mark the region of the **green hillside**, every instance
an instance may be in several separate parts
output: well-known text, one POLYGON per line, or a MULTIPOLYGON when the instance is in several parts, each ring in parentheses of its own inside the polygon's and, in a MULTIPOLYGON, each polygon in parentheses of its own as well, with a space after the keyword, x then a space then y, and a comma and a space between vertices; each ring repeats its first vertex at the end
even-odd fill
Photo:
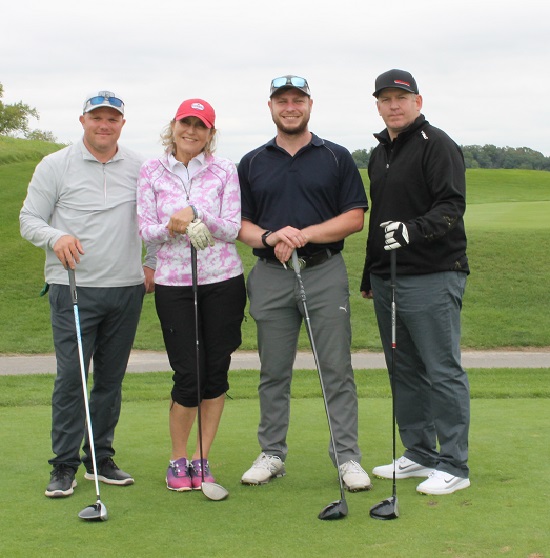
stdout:
POLYGON ((32 161, 35 165, 39 160, 46 155, 56 151, 65 146, 60 144, 14 138, 3 136, 0 135, 0 165, 17 162, 32 161))
MULTIPOLYGON (((468 191, 468 206, 465 218, 469 245, 468 252, 472 272, 469 276, 463 311, 463 347, 473 349, 508 347, 550 346, 550 291, 547 286, 550 269, 548 250, 550 242, 550 173, 541 171, 471 169, 467 171, 468 191)), ((0 263, 3 281, 0 287, 0 303, 3 318, 0 323, 0 353, 36 353, 53 351, 47 299, 37 297, 43 285, 43 252, 22 239, 19 233, 18 215, 34 168, 41 157, 61 147, 53 144, 0 137, 0 230, 3 241, 0 250, 0 263)), ((347 239, 344 254, 349 270, 354 350, 377 350, 381 348, 371 302, 363 299, 358 290, 363 266, 367 226, 363 231, 347 239)), ((147 296, 135 344, 138 349, 163 350, 162 338, 154 308, 154 297, 147 296)), ((243 349, 254 349, 256 345, 255 325, 249 315, 243 326, 243 349)), ((250 248, 238 243, 246 271, 250 270, 254 263, 250 248)), ((305 349, 309 347, 305 333, 299 345, 305 349)), ((368 190, 366 171, 361 172, 368 190)))

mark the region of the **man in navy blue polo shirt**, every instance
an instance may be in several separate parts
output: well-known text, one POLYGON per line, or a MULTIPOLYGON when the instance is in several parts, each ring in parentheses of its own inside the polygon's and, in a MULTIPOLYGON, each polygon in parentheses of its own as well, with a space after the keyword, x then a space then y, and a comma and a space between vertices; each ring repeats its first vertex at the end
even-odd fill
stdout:
POLYGON ((272 80, 268 105, 277 130, 275 138, 244 156, 238 167, 242 199, 242 227, 238 238, 251 247, 258 259, 247 280, 251 316, 256 321, 261 366, 259 392, 261 417, 258 432, 261 453, 241 479, 242 484, 259 485, 286 474, 285 463, 288 449, 286 439, 289 423, 291 377, 303 315, 296 288, 296 276, 288 262, 294 249, 305 263, 302 273, 311 323, 326 392, 336 448, 329 446, 329 454, 334 464, 336 449, 344 484, 351 492, 371 488, 370 478, 360 465, 361 455, 358 445, 358 417, 356 388, 351 363, 351 330, 347 271, 341 254, 346 236, 362 230, 368 204, 362 180, 349 152, 340 146, 320 138, 307 129, 313 102, 307 81, 302 77, 288 75, 272 80))

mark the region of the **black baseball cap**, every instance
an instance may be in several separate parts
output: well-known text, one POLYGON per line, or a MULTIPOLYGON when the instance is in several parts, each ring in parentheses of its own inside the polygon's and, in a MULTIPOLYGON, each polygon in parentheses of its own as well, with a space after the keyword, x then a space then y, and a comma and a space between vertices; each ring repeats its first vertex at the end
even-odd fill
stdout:
POLYGON ((378 76, 375 81, 375 89, 373 96, 378 97, 381 91, 386 88, 399 88, 415 94, 419 94, 419 90, 414 77, 409 72, 398 69, 392 69, 378 76))

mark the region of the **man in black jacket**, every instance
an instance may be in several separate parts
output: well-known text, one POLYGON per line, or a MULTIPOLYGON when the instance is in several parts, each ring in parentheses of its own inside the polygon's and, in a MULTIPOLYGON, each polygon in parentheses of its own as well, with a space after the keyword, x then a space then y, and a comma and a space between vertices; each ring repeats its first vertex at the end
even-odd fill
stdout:
MULTIPOLYGON (((396 461, 396 478, 429 477, 416 488, 419 493, 442 495, 470 486, 468 463, 468 436, 470 417, 469 382, 461 363, 460 340, 460 315, 467 276, 469 272, 463 216, 465 211, 465 166, 461 150, 447 134, 429 124, 421 113, 422 101, 415 79, 409 72, 394 69, 381 74, 375 81, 375 95, 379 112, 387 128, 375 136, 380 143, 371 154, 368 170, 372 205, 364 271, 361 286, 362 297, 373 299, 388 369, 391 357, 391 326, 390 251, 398 248, 396 290, 395 409, 401 440, 406 449, 403 456, 396 461)), ((373 474, 383 478, 393 478, 393 464, 373 468, 373 474)))

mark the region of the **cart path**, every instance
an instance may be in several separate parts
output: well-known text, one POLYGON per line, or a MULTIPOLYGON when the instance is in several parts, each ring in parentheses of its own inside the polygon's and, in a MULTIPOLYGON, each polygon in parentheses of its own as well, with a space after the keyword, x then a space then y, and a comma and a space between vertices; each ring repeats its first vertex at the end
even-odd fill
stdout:
MULTIPOLYGON (((550 347, 546 348, 532 348, 524 350, 501 350, 475 351, 463 350, 462 355, 462 364, 466 368, 550 368, 550 347)), ((0 355, 0 375, 44 374, 52 374, 56 372, 55 354, 41 354, 39 355, 0 355)), ((133 350, 131 354, 127 370, 129 373, 159 371, 170 371, 170 366, 165 352, 133 350)), ((384 354, 375 352, 356 352, 351 354, 353 369, 381 369, 385 368, 384 354)), ((259 370, 260 364, 257 352, 253 351, 237 351, 232 357, 231 370, 248 369, 259 370)), ((304 351, 298 353, 295 364, 295 369, 315 369, 315 364, 311 352, 304 351)))

